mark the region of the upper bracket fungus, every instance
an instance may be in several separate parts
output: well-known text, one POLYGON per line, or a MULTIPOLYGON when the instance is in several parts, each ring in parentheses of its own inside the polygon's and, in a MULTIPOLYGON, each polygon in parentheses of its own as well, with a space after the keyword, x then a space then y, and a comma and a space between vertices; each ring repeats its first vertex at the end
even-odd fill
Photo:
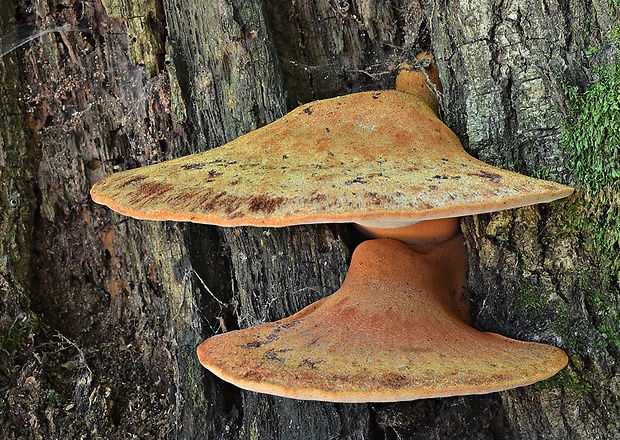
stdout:
POLYGON ((365 92, 304 104, 279 120, 215 149, 150 166, 113 174, 96 183, 91 191, 93 199, 121 213, 140 219, 189 221, 224 226, 261 226, 278 227, 309 223, 356 223, 364 233, 380 239, 364 241, 353 254, 350 271, 340 290, 282 321, 214 336, 199 346, 198 353, 201 363, 221 378, 247 389, 295 398, 350 402, 389 401, 496 391, 529 384, 553 375, 568 363, 563 351, 547 345, 521 342, 474 330, 462 292, 465 283, 466 259, 462 236, 458 232, 458 217, 548 202, 571 194, 572 188, 493 167, 468 155, 453 132, 439 120, 432 79, 439 84, 432 62, 425 72, 403 69, 397 79, 397 90, 365 92))

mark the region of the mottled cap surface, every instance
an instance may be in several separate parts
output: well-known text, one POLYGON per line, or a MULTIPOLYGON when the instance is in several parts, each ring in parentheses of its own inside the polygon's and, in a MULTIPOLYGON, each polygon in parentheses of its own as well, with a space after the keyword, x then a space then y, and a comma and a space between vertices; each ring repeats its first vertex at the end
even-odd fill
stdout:
POLYGON ((284 226, 309 223, 350 222, 382 227, 403 226, 417 221, 482 213, 550 201, 571 194, 571 188, 552 182, 535 179, 490 166, 468 155, 457 138, 422 101, 411 94, 397 91, 359 93, 315 102, 301 106, 277 121, 212 150, 149 166, 113 174, 96 183, 91 192, 93 199, 123 214, 142 219, 188 221, 226 226, 284 226))
POLYGON ((292 398, 344 402, 386 402, 493 392, 530 384, 549 377, 567 365, 567 357, 562 350, 548 345, 517 341, 495 334, 481 332, 466 324, 467 314, 456 298, 464 280, 466 257, 461 235, 448 241, 433 245, 418 253, 396 240, 380 239, 363 242, 354 252, 349 272, 341 288, 335 293, 285 319, 251 328, 217 335, 206 340, 197 349, 200 362, 219 377, 245 389, 292 398))

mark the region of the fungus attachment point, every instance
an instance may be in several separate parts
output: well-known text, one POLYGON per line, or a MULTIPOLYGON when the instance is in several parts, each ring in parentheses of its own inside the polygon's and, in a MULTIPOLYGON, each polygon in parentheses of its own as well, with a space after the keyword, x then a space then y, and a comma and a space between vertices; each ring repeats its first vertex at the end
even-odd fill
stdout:
POLYGON ((419 68, 414 68, 408 64, 403 65, 396 79, 395 88, 397 90, 413 94, 422 99, 438 116, 439 112, 438 93, 442 93, 442 88, 438 70, 432 54, 426 52, 422 52, 415 57, 419 68))
POLYGON ((445 242, 413 249, 395 240, 381 239, 365 241, 354 252, 348 274, 341 288, 335 293, 283 320, 248 329, 225 333, 209 338, 199 346, 197 351, 201 363, 218 376, 244 389, 292 398, 344 402, 385 402, 493 392, 530 384, 551 376, 566 365, 567 357, 561 350, 548 345, 515 341, 496 334, 480 332, 471 327, 462 294, 465 269, 465 252, 461 234, 445 242))
POLYGON ((445 241, 453 237, 459 231, 459 218, 454 217, 450 218, 423 221, 408 226, 393 228, 366 226, 358 224, 356 228, 369 237, 374 238, 391 238, 399 240, 404 243, 414 245, 445 241))

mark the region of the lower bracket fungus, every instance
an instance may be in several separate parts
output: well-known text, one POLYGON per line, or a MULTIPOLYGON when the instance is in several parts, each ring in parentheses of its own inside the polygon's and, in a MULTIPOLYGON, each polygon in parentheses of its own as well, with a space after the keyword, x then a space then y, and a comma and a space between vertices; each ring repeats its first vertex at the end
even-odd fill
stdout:
POLYGON ((404 69, 397 79, 397 90, 359 93, 305 104, 277 121, 212 150, 142 168, 116 173, 96 183, 91 191, 93 199, 123 214, 142 219, 190 221, 225 226, 257 226, 278 227, 309 223, 354 223, 373 239, 361 243, 353 254, 350 270, 340 290, 281 321, 213 336, 200 345, 198 352, 201 363, 218 376, 242 388, 293 398, 348 402, 384 402, 497 391, 530 384, 553 375, 567 364, 567 356, 559 349, 545 344, 521 342, 474 329, 463 293, 466 274, 466 255, 457 217, 548 202, 571 194, 572 188, 493 167, 467 155, 455 134, 436 117, 437 105, 429 92, 437 88, 426 82, 431 74, 404 69))
POLYGON ((339 402, 385 402, 493 392, 530 384, 551 376, 566 365, 568 359, 562 350, 545 344, 522 342, 491 333, 483 333, 471 327, 469 315, 462 293, 466 260, 462 236, 458 234, 451 239, 438 244, 411 247, 392 239, 365 240, 354 252, 348 274, 341 288, 333 294, 280 321, 211 337, 198 347, 200 362, 218 376, 244 389, 294 398, 339 402))

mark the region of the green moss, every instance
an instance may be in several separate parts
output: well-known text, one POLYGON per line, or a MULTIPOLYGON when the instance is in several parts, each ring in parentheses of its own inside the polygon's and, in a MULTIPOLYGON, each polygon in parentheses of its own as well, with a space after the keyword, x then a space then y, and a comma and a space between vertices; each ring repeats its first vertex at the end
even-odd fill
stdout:
POLYGON ((540 311, 547 305, 549 297, 546 293, 540 291, 540 286, 526 283, 525 285, 521 287, 519 291, 515 292, 515 306, 522 311, 540 311))
POLYGON ((546 166, 534 172, 532 176, 533 177, 545 180, 549 180, 549 179, 551 175, 552 168, 547 166, 546 166))
MULTIPOLYGON (((577 284, 583 292, 594 317, 595 324, 601 336, 600 349, 615 347, 620 350, 620 312, 618 302, 620 293, 620 60, 594 68, 596 78, 583 93, 573 88, 565 89, 572 110, 563 131, 562 142, 570 160, 579 193, 565 204, 560 226, 564 234, 580 234, 584 242, 585 249, 592 254, 592 268, 578 275, 577 284)), ((620 34, 620 26, 610 34, 620 34)))
POLYGON ((33 333, 33 330, 36 325, 35 321, 30 316, 26 316, 23 318, 16 317, 6 333, 0 336, 0 345, 6 352, 11 353, 22 348, 29 343, 33 333))
POLYGON ((602 339, 599 343, 599 349, 605 349, 612 346, 620 351, 620 330, 619 326, 620 320, 620 314, 616 300, 612 296, 612 292, 608 291, 600 291, 602 292, 592 294, 591 299, 596 311, 597 324, 597 328, 601 335, 602 339))
POLYGON ((53 406, 57 408, 64 406, 67 402, 65 398, 53 388, 48 388, 46 391, 46 399, 45 399, 48 404, 53 406))
POLYGON ((569 154, 577 180, 585 190, 592 194, 604 191, 615 190, 619 189, 620 168, 620 64, 606 64, 596 69, 599 79, 593 82, 588 90, 581 94, 575 88, 567 88, 567 93, 572 109, 572 114, 563 133, 563 143, 569 154))
POLYGON ((183 123, 187 118, 187 113, 186 108, 174 61, 175 55, 173 45, 167 43, 166 45, 165 64, 170 84, 171 111, 174 123, 183 123))
POLYGON ((579 337, 575 335, 573 323, 573 317, 568 306, 565 302, 559 302, 557 305, 555 318, 551 323, 551 331, 555 334, 560 335, 563 340, 563 348, 567 350, 568 352, 573 353, 581 352, 583 344, 583 340, 579 337))
POLYGON ((565 390, 571 391, 579 395, 591 394, 595 389, 597 381, 584 371, 580 371, 584 363, 582 359, 577 356, 571 356, 569 366, 563 369, 558 373, 550 378, 536 384, 539 388, 548 389, 561 387, 565 390))
MULTIPOLYGON (((620 309, 618 301, 620 297, 620 264, 618 256, 620 245, 613 231, 619 227, 613 210, 609 210, 606 202, 590 199, 586 193, 580 193, 568 200, 560 203, 553 215, 553 222, 559 226, 558 239, 576 235, 582 241, 586 254, 585 269, 581 268, 574 273, 573 285, 582 293, 600 336, 597 349, 615 348, 620 351, 620 309)), ((580 343, 568 344, 577 349, 580 343)))

